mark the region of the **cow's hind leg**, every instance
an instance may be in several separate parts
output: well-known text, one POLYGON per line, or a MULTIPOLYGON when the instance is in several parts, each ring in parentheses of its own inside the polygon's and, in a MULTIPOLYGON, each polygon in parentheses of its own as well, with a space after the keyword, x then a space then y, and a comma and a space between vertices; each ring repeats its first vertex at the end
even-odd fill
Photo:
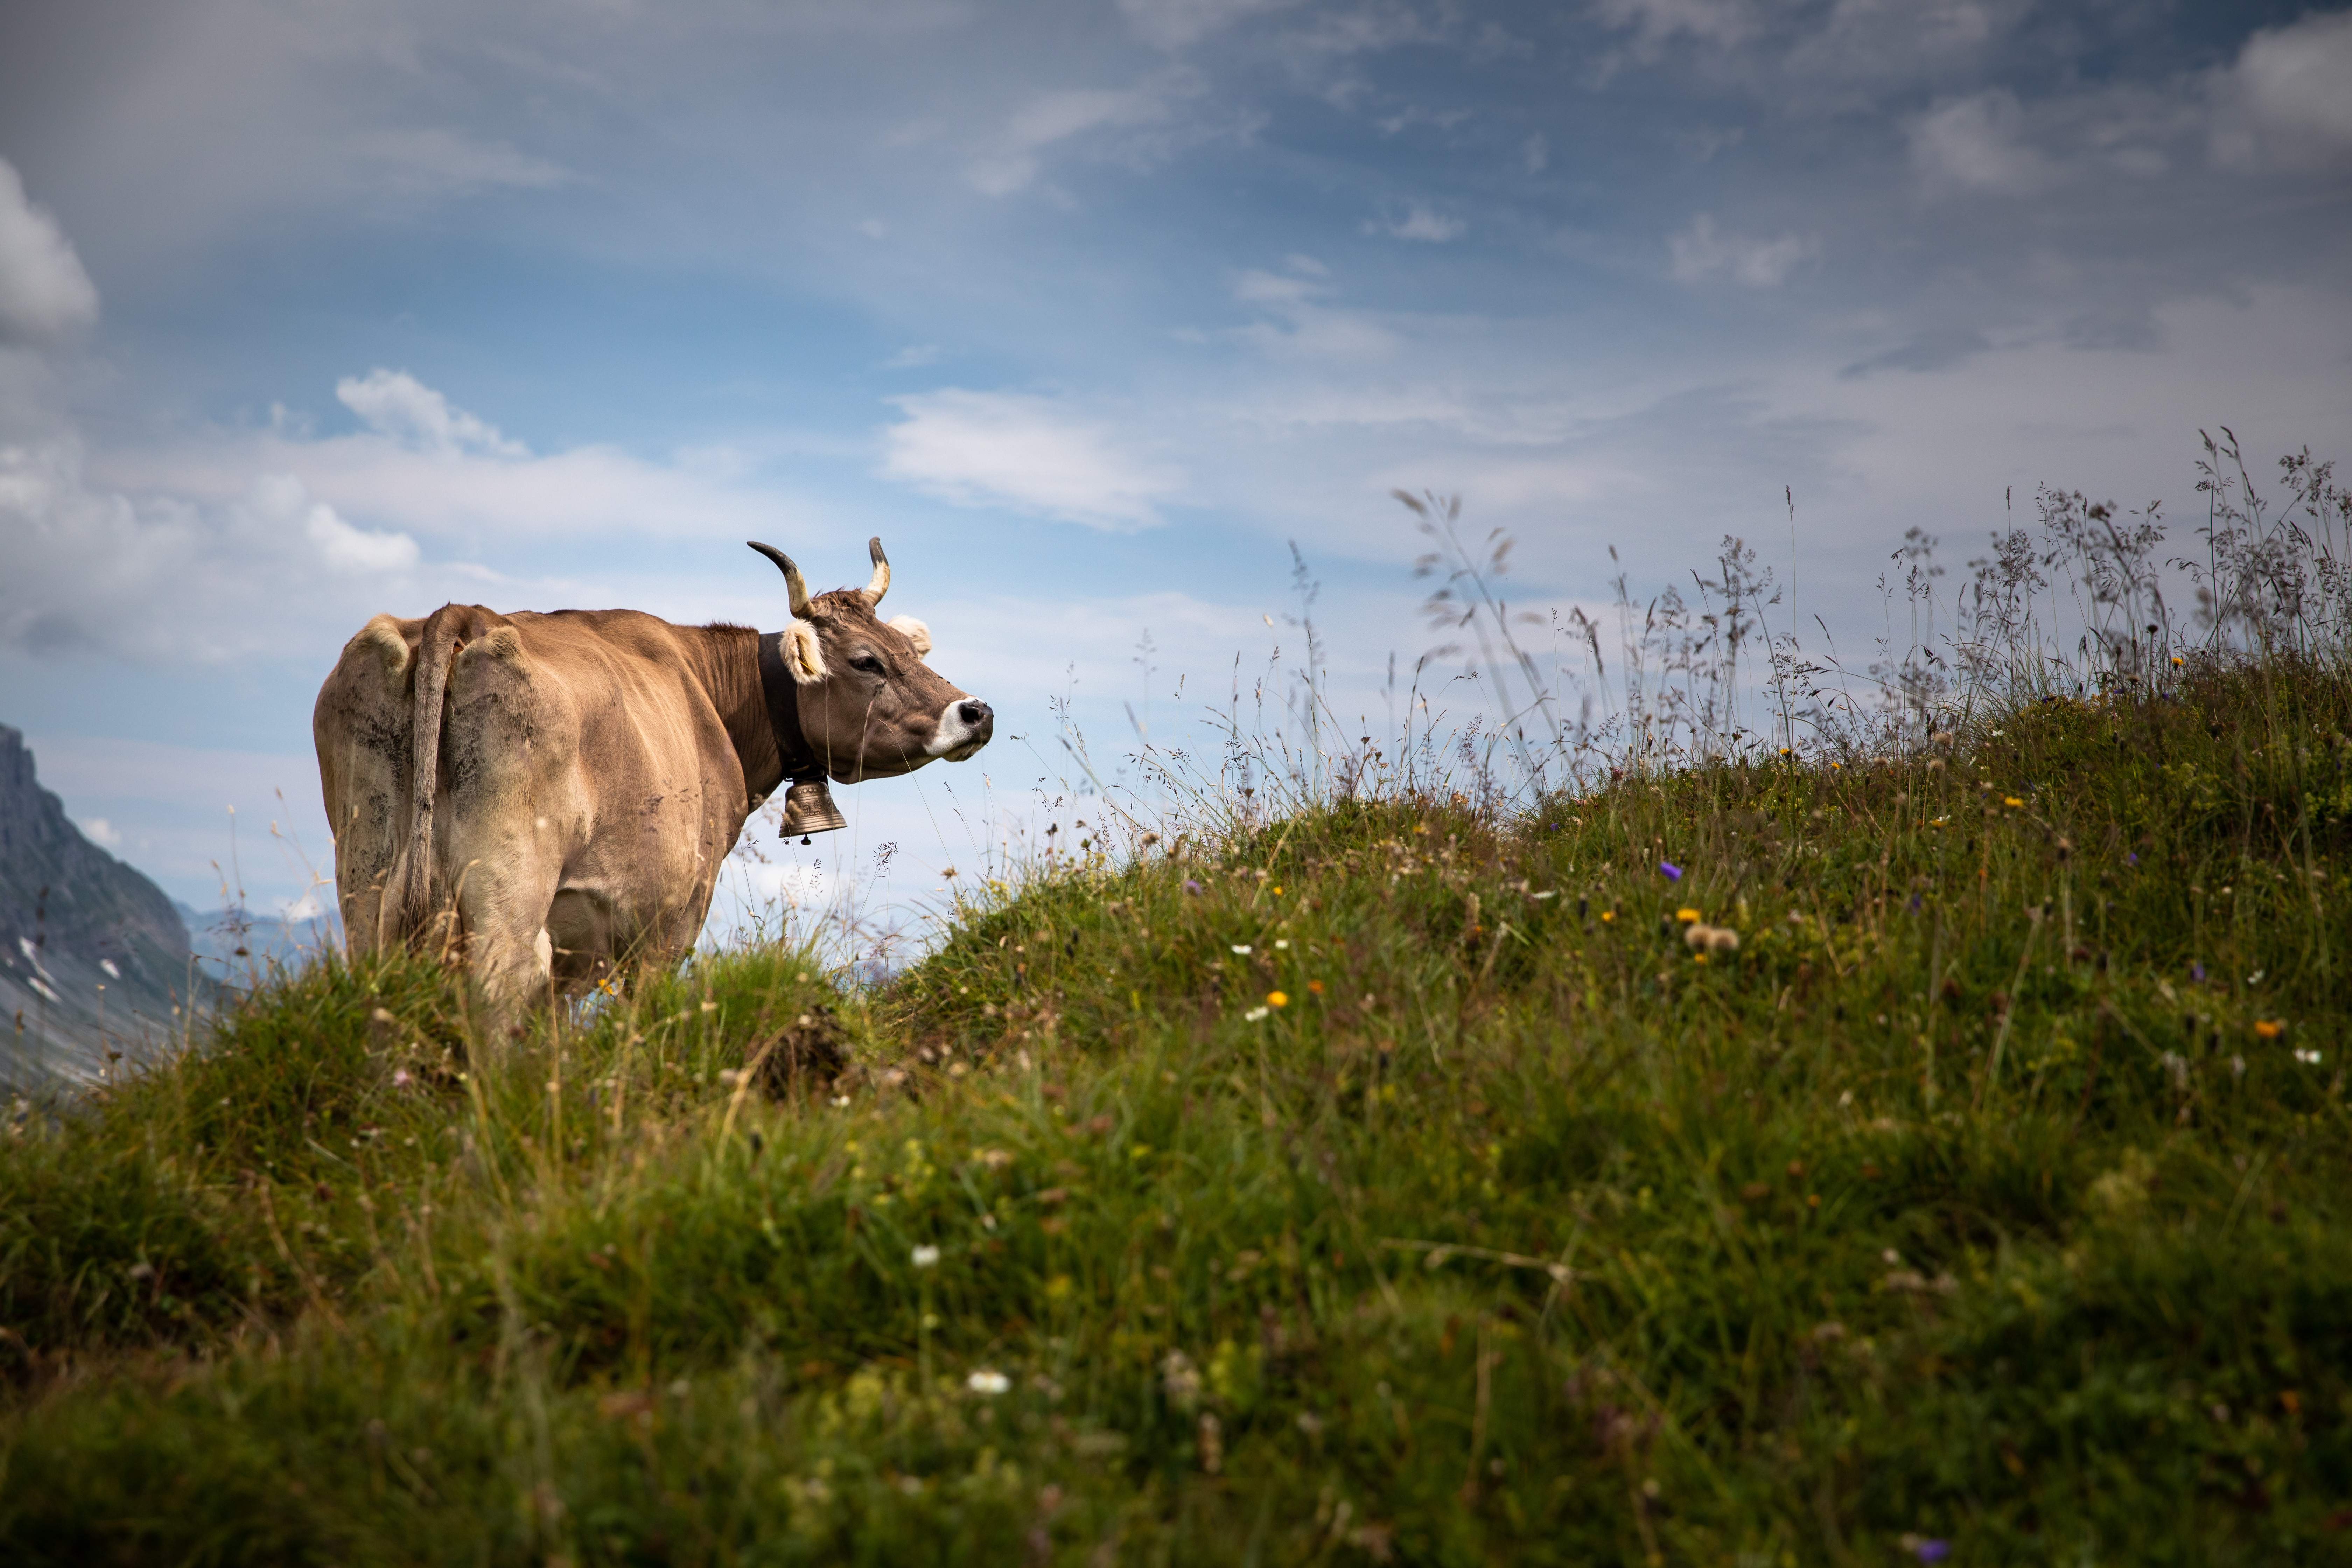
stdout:
POLYGON ((420 624, 379 615, 351 640, 320 692, 314 710, 314 737, 333 844, 339 911, 348 950, 357 955, 376 948, 384 889, 403 840, 412 757, 409 683, 413 652, 408 639, 420 624))
POLYGON ((502 1022, 551 995, 555 976, 549 919, 561 879, 563 761, 577 749, 568 707, 559 694, 539 690, 513 631, 502 626, 467 645, 453 661, 442 754, 448 773, 447 806, 436 822, 468 963, 502 1022))

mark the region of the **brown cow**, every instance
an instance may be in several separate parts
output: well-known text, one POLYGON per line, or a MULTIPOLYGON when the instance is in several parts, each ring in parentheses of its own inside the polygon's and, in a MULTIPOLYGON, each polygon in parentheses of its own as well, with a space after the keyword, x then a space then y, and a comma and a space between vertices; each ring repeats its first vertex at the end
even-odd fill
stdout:
POLYGON ((420 620, 377 615, 347 646, 315 704, 314 729, 348 948, 356 953, 403 942, 443 942, 460 953, 501 1006, 590 986, 624 962, 673 963, 695 940, 745 818, 789 778, 784 830, 796 835, 844 826, 824 784, 904 773, 935 759, 967 760, 992 738, 992 712, 926 667, 930 634, 919 620, 876 617, 891 573, 877 538, 870 585, 812 596, 793 563, 765 544, 752 543, 785 574, 793 619, 779 635, 723 624, 688 628, 629 610, 501 614, 452 604, 420 620))

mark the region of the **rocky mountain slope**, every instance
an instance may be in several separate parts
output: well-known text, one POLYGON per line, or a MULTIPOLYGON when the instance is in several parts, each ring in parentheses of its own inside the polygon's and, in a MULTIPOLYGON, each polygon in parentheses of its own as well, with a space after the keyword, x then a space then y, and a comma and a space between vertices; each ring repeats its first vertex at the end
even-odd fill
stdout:
POLYGON ((152 881, 89 841, 66 816, 58 796, 38 786, 33 755, 19 731, 0 724, 0 1080, 23 1084, 54 1074, 86 1079, 103 1071, 111 1050, 136 1058, 176 1035, 192 991, 203 994, 209 985, 194 970, 188 928, 172 901, 152 881))

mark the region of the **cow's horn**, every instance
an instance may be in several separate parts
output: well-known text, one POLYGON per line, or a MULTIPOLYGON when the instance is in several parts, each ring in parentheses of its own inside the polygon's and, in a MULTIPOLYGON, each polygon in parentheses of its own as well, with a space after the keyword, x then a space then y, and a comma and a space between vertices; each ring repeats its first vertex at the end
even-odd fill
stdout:
POLYGON ((870 605, 878 605, 887 590, 891 575, 890 567, 879 539, 877 535, 869 540, 869 553, 874 568, 872 580, 865 592, 870 605))
POLYGON ((770 545, 755 541, 747 541, 748 546, 775 563, 787 582, 791 613, 796 618, 806 618, 810 609, 810 597, 802 573, 788 557, 770 545))

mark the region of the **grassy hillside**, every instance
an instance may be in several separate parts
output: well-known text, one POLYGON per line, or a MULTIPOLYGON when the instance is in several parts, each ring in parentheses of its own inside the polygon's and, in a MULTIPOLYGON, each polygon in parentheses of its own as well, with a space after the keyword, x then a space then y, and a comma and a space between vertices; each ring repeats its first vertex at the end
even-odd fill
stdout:
POLYGON ((2174 697, 2134 704, 2053 700, 1998 712, 1924 753, 1835 765, 1708 766, 1498 818, 1452 797, 1349 802, 1271 822, 1171 860, 1163 846, 996 889, 886 994, 844 997, 793 950, 734 952, 496 1047, 474 1038, 463 994, 421 962, 305 969, 225 1018, 215 1047, 63 1113, 20 1105, 0 1152, 0 1555, 12 1563, 1457 1562, 1670 1563, 2270 1563, 2352 1560, 2352 1244, 2344 1079, 2352 696, 2325 668, 2195 668, 2174 697))

